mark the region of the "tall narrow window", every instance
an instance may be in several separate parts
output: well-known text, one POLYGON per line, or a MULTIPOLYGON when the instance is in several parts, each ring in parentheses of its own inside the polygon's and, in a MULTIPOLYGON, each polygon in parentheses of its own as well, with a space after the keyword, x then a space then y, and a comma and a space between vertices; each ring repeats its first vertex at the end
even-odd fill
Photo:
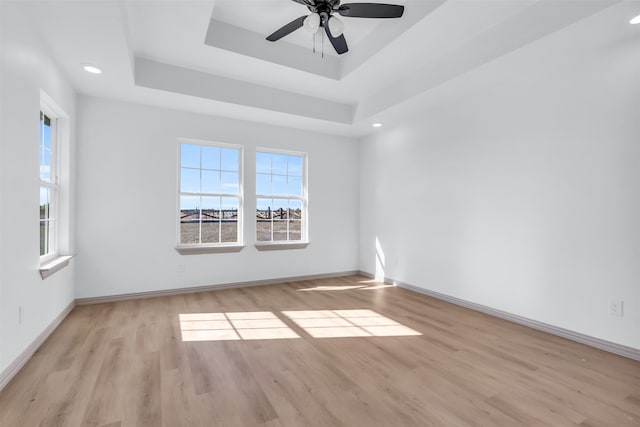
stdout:
POLYGON ((179 246, 220 246, 236 244, 242 242, 242 187, 241 166, 242 152, 240 147, 224 144, 218 144, 187 140, 180 143, 179 167, 179 246))
POLYGON ((301 153, 270 151, 257 151, 256 156, 256 237, 258 242, 302 242, 307 240, 306 231, 307 206, 306 185, 306 155, 301 153))
POLYGON ((44 112, 40 110, 39 175, 40 185, 39 189, 40 197, 40 202, 39 206, 40 214, 40 255, 41 259, 51 258, 57 254, 57 229, 58 197, 57 154, 57 142, 56 138, 57 134, 56 119, 44 112))

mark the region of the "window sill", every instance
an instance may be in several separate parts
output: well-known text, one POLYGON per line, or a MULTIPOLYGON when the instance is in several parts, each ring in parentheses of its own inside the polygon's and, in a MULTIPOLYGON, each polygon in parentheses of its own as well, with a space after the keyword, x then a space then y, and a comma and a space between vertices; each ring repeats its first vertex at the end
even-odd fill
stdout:
POLYGON ((232 253, 239 252, 246 246, 242 245, 232 244, 234 245, 227 245, 205 246, 200 245, 196 246, 178 246, 174 249, 182 255, 204 254, 209 253, 232 253))
POLYGON ((306 248, 309 244, 309 242, 288 242, 280 243, 269 242, 265 243, 256 243, 255 246, 259 251, 286 250, 297 249, 302 249, 306 248))
POLYGON ((41 276, 43 280, 47 278, 68 265, 73 255, 66 255, 64 256, 57 256, 52 259, 47 261, 41 265, 39 271, 41 276))

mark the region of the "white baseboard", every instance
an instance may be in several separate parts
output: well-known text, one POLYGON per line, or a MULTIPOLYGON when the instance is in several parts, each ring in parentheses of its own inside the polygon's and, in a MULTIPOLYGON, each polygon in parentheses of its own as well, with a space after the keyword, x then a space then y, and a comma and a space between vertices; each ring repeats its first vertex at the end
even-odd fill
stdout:
POLYGON ((10 382, 13 377, 17 374, 49 336, 75 307, 75 301, 72 301, 36 338, 5 370, 0 373, 0 391, 10 382))
MULTIPOLYGON (((461 299, 413 285, 389 278, 385 278, 384 282, 388 284, 394 284, 402 288, 438 299, 479 312, 510 321, 515 323, 558 336, 583 344, 632 359, 640 361, 640 349, 635 348, 615 343, 542 322, 531 319, 486 306, 461 299)), ((359 274, 367 277, 374 278, 372 274, 360 270, 359 274)))
POLYGON ((115 302, 136 299, 178 295, 192 293, 204 292, 216 290, 228 289, 259 286, 298 281, 329 278, 355 275, 359 273, 355 271, 347 271, 331 273, 301 276, 261 280, 229 283, 225 284, 210 285, 182 288, 155 291, 121 294, 97 297, 81 298, 75 300, 77 305, 84 305, 115 302))

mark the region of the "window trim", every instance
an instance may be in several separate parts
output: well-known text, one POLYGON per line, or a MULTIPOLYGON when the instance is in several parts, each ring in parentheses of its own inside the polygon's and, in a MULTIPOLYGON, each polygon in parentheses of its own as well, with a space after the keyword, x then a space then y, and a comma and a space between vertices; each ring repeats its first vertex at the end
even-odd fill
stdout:
MULTIPOLYGON (((260 251, 291 249, 300 249, 305 248, 310 244, 308 229, 308 217, 309 205, 308 201, 309 197, 308 190, 308 153, 306 152, 273 148, 265 147, 255 147, 255 158, 258 152, 287 155, 302 156, 302 196, 300 199, 302 203, 302 211, 301 240, 297 240, 257 241, 257 220, 254 211, 253 218, 255 229, 254 237, 255 241, 254 246, 260 251)), ((293 197, 283 196, 258 194, 257 189, 257 163, 253 175, 255 194, 254 194, 256 205, 255 207, 257 212, 257 200, 260 198, 283 199, 288 200, 293 197)), ((298 199, 296 196, 292 199, 298 199)))
MULTIPOLYGON (((38 177, 39 186, 37 191, 40 195, 40 188, 45 187, 51 190, 52 196, 50 200, 49 232, 48 239, 49 248, 54 248, 43 255, 39 255, 39 263, 42 266, 50 262, 59 256, 59 221, 60 177, 59 173, 60 169, 60 140, 61 136, 60 123, 60 116, 47 100, 41 97, 40 104, 40 113, 48 117, 51 121, 50 158, 50 169, 51 181, 42 181, 39 168, 38 177), (51 226, 52 222, 54 226, 52 230, 51 226)), ((39 227, 42 221, 39 217, 39 227)), ((40 151, 40 140, 38 146, 40 151)), ((39 126, 39 136, 41 136, 39 126)))
POLYGON ((183 137, 178 137, 177 142, 176 181, 177 185, 176 190, 176 243, 175 250, 182 255, 209 253, 238 252, 244 248, 244 147, 241 145, 183 137), (238 227, 237 225, 238 238, 237 242, 201 243, 181 244, 180 219, 180 199, 181 195, 193 195, 202 196, 210 193, 201 193, 181 192, 181 144, 193 144, 212 147, 237 149, 239 151, 238 180, 239 189, 238 194, 229 194, 219 193, 214 196, 219 196, 238 197, 238 227))
POLYGON ((270 251, 274 250, 297 249, 303 249, 309 246, 310 242, 296 241, 278 241, 274 242, 256 242, 254 246, 255 246, 258 251, 270 251))
MULTIPOLYGON (((40 111, 48 115, 51 119, 55 119, 55 149, 52 155, 53 166, 56 170, 57 181, 55 183, 57 187, 55 218, 56 218, 55 237, 56 251, 39 257, 39 271, 43 280, 63 269, 69 264, 70 259, 74 257, 70 240, 72 191, 73 180, 71 174, 70 153, 72 149, 72 142, 71 117, 41 88, 40 93, 40 111)), ((38 172, 38 198, 40 185, 40 176, 38 172)), ((37 220, 39 227, 40 219, 37 220)))

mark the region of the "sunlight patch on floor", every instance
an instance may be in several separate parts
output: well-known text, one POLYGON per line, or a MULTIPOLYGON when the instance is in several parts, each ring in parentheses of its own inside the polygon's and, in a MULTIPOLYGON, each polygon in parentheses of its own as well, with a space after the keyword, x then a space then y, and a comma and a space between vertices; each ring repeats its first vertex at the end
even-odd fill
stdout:
POLYGON ((394 285, 389 285, 375 281, 371 281, 372 285, 338 285, 334 286, 330 285, 317 286, 303 289, 298 289, 298 291, 335 291, 358 290, 373 290, 394 287, 394 285))
POLYGON ((382 284, 384 283, 373 286, 369 286, 360 288, 359 290, 374 290, 388 288, 392 288, 397 286, 393 284, 382 284))
POLYGON ((320 310, 286 311, 282 312, 312 337, 317 338, 360 337, 369 337, 416 336, 422 334, 389 318, 367 309, 360 309, 356 310, 320 310))
MULTIPOLYGON (((180 326, 183 342, 196 341, 222 341, 287 339, 300 338, 300 335, 288 326, 274 312, 260 312, 193 313, 179 314, 180 326)), ((309 310, 285 311, 281 312, 311 337, 315 338, 382 337, 416 336, 422 334, 389 318, 367 309, 351 309, 349 310, 309 310)))
POLYGON ((310 288, 299 289, 298 291, 335 291, 350 290, 362 288, 364 286, 356 285, 350 285, 346 286, 318 286, 310 288))
POLYGON ((290 328, 272 312, 230 312, 228 313, 192 313, 179 315, 182 341, 215 341, 238 340, 258 340, 299 338, 298 334, 290 328))

